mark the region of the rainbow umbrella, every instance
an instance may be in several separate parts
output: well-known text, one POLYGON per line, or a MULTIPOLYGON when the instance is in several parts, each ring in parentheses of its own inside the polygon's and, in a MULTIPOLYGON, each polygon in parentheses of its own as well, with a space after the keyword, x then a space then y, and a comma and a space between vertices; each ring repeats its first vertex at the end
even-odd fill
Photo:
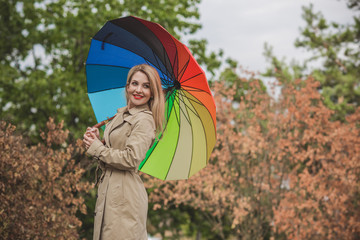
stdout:
POLYGON ((131 16, 108 21, 95 35, 92 40, 86 64, 87 87, 88 95, 98 123, 116 114, 117 109, 126 105, 125 94, 125 89, 127 74, 131 67, 140 64, 146 63, 156 68, 160 76, 166 95, 166 124, 160 140, 156 140, 147 153, 146 157, 139 166, 139 170, 160 179, 167 180, 187 179, 206 166, 216 141, 216 110, 214 101, 204 72, 200 67, 186 46, 169 34, 161 25, 135 17, 131 16))

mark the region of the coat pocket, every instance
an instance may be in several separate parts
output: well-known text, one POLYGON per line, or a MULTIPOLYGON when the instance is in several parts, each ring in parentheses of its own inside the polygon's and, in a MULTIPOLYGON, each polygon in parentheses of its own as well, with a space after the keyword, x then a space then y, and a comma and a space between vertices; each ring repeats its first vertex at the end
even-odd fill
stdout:
POLYGON ((114 207, 122 205, 126 200, 125 195, 125 191, 123 178, 120 178, 118 182, 117 180, 116 183, 112 186, 110 190, 111 194, 111 202, 114 207))

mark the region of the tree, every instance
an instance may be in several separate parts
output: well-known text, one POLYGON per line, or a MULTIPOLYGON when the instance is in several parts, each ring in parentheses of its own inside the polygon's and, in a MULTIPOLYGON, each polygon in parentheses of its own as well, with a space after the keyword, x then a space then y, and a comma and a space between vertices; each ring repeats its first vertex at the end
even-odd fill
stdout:
POLYGON ((81 179, 84 171, 75 161, 76 156, 85 152, 79 144, 64 146, 68 133, 62 129, 62 123, 56 125, 51 118, 47 125, 49 131, 41 133, 43 141, 36 146, 28 147, 27 140, 15 132, 15 126, 4 122, 0 122, 0 195, 1 199, 0 208, 0 239, 80 239, 77 230, 81 227, 81 222, 75 215, 78 210, 86 214, 86 208, 82 194, 90 189, 91 185, 81 179))
MULTIPOLYGON (((344 25, 327 21, 321 13, 314 11, 313 4, 308 7, 303 7, 303 18, 307 24, 301 31, 301 36, 296 40, 295 45, 298 48, 303 48, 312 54, 312 57, 301 64, 294 62, 288 65, 273 55, 271 47, 265 45, 265 55, 271 64, 271 66, 264 75, 267 76, 276 77, 284 83, 293 81, 296 79, 304 77, 309 73, 320 83, 319 89, 324 97, 324 101, 327 106, 334 111, 334 119, 338 119, 345 120, 345 116, 350 113, 353 113, 360 103, 360 87, 359 83, 360 75, 360 51, 359 47, 360 35, 360 20, 359 16, 354 16, 352 24, 344 25), (321 67, 312 67, 313 62, 321 63, 321 67)), ((349 8, 359 11, 358 5, 358 1, 347 1, 349 8)))

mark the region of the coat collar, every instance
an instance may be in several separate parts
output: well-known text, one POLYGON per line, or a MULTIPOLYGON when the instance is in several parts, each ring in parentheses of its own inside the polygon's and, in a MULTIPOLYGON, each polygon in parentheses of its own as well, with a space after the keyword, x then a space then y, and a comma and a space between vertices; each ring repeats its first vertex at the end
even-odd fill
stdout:
POLYGON ((116 111, 119 113, 123 113, 128 112, 131 114, 129 115, 134 115, 139 112, 148 111, 150 111, 150 109, 147 103, 139 106, 135 106, 129 109, 128 106, 121 108, 116 111))
POLYGON ((138 106, 136 106, 130 109, 129 110, 127 106, 125 107, 117 109, 117 113, 114 119, 108 123, 105 130, 104 137, 108 147, 110 147, 109 136, 110 133, 124 122, 125 119, 129 123, 133 124, 133 116, 138 113, 141 112, 146 112, 151 114, 150 108, 149 107, 147 103, 146 104, 138 106), (129 115, 124 118, 124 113, 125 113, 127 112, 131 115, 129 115))

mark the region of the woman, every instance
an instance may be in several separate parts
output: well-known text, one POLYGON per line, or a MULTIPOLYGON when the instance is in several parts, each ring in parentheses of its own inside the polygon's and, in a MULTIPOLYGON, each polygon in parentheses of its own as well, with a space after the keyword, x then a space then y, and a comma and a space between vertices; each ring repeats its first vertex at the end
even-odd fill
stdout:
POLYGON ((162 129, 165 102, 158 73, 154 68, 145 64, 134 66, 129 72, 127 80, 126 89, 127 106, 119 109, 114 119, 106 125, 104 133, 105 145, 100 141, 98 129, 88 128, 84 136, 84 142, 87 149, 87 153, 98 159, 102 174, 99 185, 96 205, 95 209, 94 232, 94 240, 132 239, 136 240, 143 239, 147 239, 146 223, 148 204, 148 199, 146 191, 142 181, 138 174, 138 168, 157 135, 162 129))

